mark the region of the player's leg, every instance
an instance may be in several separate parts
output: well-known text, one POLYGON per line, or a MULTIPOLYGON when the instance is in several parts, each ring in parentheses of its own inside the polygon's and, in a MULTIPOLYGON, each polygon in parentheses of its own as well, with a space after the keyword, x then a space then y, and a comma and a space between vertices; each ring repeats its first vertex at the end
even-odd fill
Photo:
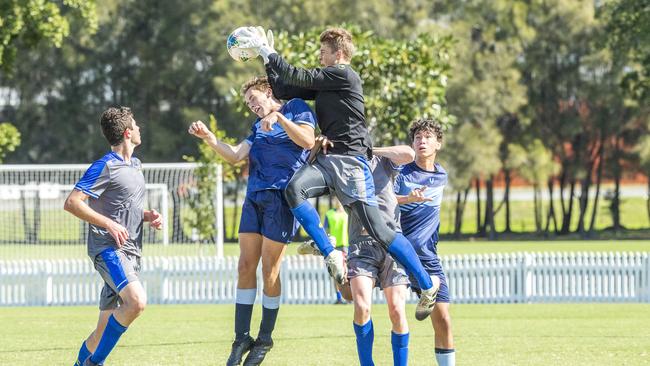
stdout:
POLYGON ((416 309, 416 319, 421 320, 426 319, 430 314, 435 304, 435 299, 438 287, 434 285, 434 279, 426 272, 415 251, 413 246, 403 234, 397 233, 389 228, 377 207, 361 201, 356 201, 350 205, 351 208, 361 221, 371 236, 378 242, 401 264, 411 273, 418 283, 419 288, 422 289, 420 300, 416 309))
POLYGON ((405 269, 381 248, 376 248, 384 253, 384 258, 379 275, 380 283, 387 301, 389 315, 392 325, 391 340, 394 364, 396 366, 405 366, 408 362, 409 331, 406 316, 405 306, 407 294, 407 287, 410 283, 405 269))
POLYGON ((240 227, 239 239, 240 253, 238 267, 238 280, 236 293, 235 310, 235 322, 234 326, 235 336, 231 349, 231 353, 227 361, 227 365, 239 365, 244 354, 249 351, 253 346, 254 340, 250 333, 251 319, 257 291, 256 270, 261 256, 262 238, 262 234, 241 232, 241 225, 240 227))
POLYGON ((435 334, 435 355, 439 366, 455 366, 455 353, 450 312, 450 299, 445 274, 441 270, 438 274, 441 280, 440 290, 437 297, 437 304, 431 315, 431 319, 435 334))
POLYGON ((350 285, 354 307, 354 318, 353 325, 356 336, 357 349, 360 363, 361 366, 365 366, 374 365, 372 357, 372 351, 374 340, 374 329, 371 317, 372 291, 374 284, 374 278, 360 275, 350 279, 350 285))
POLYGON ((312 238, 320 251, 326 259, 326 263, 331 274, 340 285, 345 281, 345 265, 342 253, 335 251, 321 223, 319 214, 307 199, 310 198, 321 196, 329 192, 328 184, 321 167, 318 163, 305 165, 295 173, 285 189, 284 194, 286 201, 295 217, 300 223, 305 230, 312 238))
POLYGON ((126 329, 142 312, 146 305, 146 293, 139 279, 140 259, 121 251, 111 248, 105 250, 95 257, 94 265, 111 291, 102 291, 102 297, 100 301, 100 310, 116 309, 108 317, 106 324, 95 350, 83 365, 101 365, 113 349, 126 329), (118 296, 121 303, 118 308, 118 296))
POLYGON ((108 321, 109 316, 113 313, 113 309, 108 310, 100 310, 99 317, 96 328, 95 329, 82 344, 78 353, 77 359, 74 366, 82 366, 84 362, 95 350, 103 333, 105 328, 108 321))
POLYGON ((254 346, 254 339, 250 334, 251 319, 257 292, 256 271, 260 260, 262 243, 263 239, 261 234, 262 216, 263 212, 257 201, 260 192, 254 192, 246 196, 242 208, 239 229, 239 241, 240 253, 238 265, 238 279, 235 306, 235 321, 234 325, 235 337, 231 347, 231 352, 227 361, 227 366, 239 365, 244 354, 254 346))
POLYGON ((389 287, 383 289, 387 302, 390 320, 392 324, 391 341, 393 353, 394 366, 405 366, 408 362, 408 355, 409 333, 408 324, 406 318, 405 302, 406 302, 407 289, 406 285, 398 285, 389 287))

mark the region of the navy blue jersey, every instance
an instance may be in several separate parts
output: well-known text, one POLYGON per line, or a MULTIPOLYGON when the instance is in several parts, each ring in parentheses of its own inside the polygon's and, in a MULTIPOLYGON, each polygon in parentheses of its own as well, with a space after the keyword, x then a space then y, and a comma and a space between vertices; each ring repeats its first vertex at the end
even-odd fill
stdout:
POLYGON ((432 199, 432 201, 418 202, 400 205, 400 220, 403 233, 413 245, 418 255, 422 261, 438 261, 436 248, 440 223, 440 210, 444 187, 447 183, 448 178, 446 172, 439 164, 435 163, 435 171, 427 171, 417 166, 415 161, 404 166, 395 183, 395 194, 407 196, 413 189, 427 187, 424 192, 425 196, 432 199))
MULTIPOLYGON (((247 194, 263 190, 274 189, 283 190, 294 173, 306 162, 309 152, 293 142, 279 123, 275 123, 272 130, 267 132, 262 130, 260 124, 260 118, 258 118, 251 129, 251 135, 245 139, 251 146, 249 154, 249 176, 247 190, 247 194)), ((306 103, 300 99, 292 99, 281 107, 280 112, 288 119, 297 124, 307 124, 315 128, 316 122, 314 114, 306 103)))

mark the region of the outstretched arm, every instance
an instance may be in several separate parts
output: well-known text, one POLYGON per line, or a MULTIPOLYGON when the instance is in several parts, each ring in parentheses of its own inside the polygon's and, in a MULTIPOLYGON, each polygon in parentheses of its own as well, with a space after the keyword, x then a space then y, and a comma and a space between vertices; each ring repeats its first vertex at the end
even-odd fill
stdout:
POLYGON ((196 121, 191 124, 188 130, 189 133, 203 140, 215 151, 230 163, 234 164, 248 157, 250 149, 250 144, 245 141, 240 142, 238 145, 234 146, 218 140, 214 134, 207 127, 202 121, 196 121))
POLYGON ((292 65, 287 62, 277 53, 269 54, 269 60, 267 67, 276 72, 278 76, 278 80, 288 85, 311 90, 337 90, 346 88, 350 86, 347 76, 347 72, 344 68, 332 67, 309 69, 299 68, 292 65))
POLYGON ((393 164, 397 166, 407 164, 415 160, 415 154, 414 150, 410 147, 406 145, 397 145, 399 146, 381 147, 373 147, 373 154, 376 155, 385 157, 391 160, 393 164))
POLYGON ((279 99, 289 100, 295 98, 299 98, 305 100, 314 100, 316 96, 317 91, 286 84, 286 83, 280 80, 276 71, 274 71, 267 63, 266 68, 267 76, 273 92, 274 96, 279 99))

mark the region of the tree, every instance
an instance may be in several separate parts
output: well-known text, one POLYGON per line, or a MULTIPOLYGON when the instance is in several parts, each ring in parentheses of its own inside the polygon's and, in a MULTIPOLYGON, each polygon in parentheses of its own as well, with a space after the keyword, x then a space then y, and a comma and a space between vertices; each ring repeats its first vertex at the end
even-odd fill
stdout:
POLYGON ((4 0, 0 5, 0 65, 6 71, 10 71, 19 49, 36 47, 39 43, 45 43, 57 47, 61 47, 64 39, 69 36, 71 23, 80 22, 84 24, 91 33, 97 28, 97 22, 94 0, 68 0, 61 2, 38 0, 4 0))
POLYGON ((1 164, 7 153, 14 151, 16 147, 20 145, 21 140, 21 136, 17 129, 11 124, 4 122, 6 123, 0 123, 0 162, 1 164))

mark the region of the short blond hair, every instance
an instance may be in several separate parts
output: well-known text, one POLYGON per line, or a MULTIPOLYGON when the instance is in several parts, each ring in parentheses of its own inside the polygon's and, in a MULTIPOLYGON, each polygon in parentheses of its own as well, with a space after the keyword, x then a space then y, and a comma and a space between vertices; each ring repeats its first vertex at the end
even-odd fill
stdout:
POLYGON ((335 52, 341 50, 345 59, 348 61, 350 61, 355 51, 355 48, 352 39, 352 35, 346 29, 340 28, 329 28, 322 32, 320 36, 320 41, 322 44, 326 44, 335 52))
POLYGON ((270 84, 267 77, 259 77, 255 76, 241 86, 241 93, 243 97, 248 91, 250 89, 258 90, 264 92, 271 88, 270 84))

